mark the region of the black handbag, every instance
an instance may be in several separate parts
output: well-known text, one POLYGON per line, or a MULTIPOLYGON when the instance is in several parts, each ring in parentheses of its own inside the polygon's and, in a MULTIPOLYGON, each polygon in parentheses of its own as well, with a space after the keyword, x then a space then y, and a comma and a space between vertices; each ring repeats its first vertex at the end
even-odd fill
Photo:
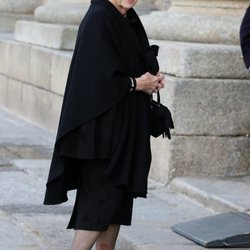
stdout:
MULTIPOLYGON (((171 113, 169 109, 165 106, 160 103, 160 94, 158 90, 157 92, 157 101, 153 100, 153 94, 150 95, 151 115, 150 113, 151 118, 151 122, 150 133, 153 137, 158 137, 162 134, 163 138, 166 137, 169 139, 171 139, 170 129, 174 129, 174 126, 171 113)), ((155 45, 150 45, 147 49, 143 54, 143 58, 148 70, 151 74, 156 75, 159 71, 159 66, 157 58, 159 49, 159 46, 155 45)))
POLYGON ((173 122, 171 113, 169 109, 165 106, 160 103, 160 94, 158 90, 157 92, 157 100, 156 102, 153 98, 153 94, 150 95, 151 115, 151 121, 150 134, 154 137, 159 137, 162 133, 163 138, 167 136, 168 139, 171 139, 170 129, 174 129, 174 124, 173 122))

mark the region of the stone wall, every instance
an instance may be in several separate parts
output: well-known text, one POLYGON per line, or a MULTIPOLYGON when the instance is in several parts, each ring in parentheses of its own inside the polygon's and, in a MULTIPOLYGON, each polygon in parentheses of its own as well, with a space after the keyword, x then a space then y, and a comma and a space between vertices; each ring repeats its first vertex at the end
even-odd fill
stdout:
POLYGON ((250 118, 249 114, 250 108, 250 75, 244 66, 239 45, 239 27, 246 8, 250 3, 246 1, 204 1, 200 0, 186 1, 177 0, 172 2, 172 7, 167 11, 158 11, 142 17, 143 21, 152 43, 160 45, 160 58, 161 69, 167 76, 166 88, 162 93, 163 99, 172 111, 175 123, 174 137, 171 141, 160 139, 153 139, 153 166, 151 170, 151 177, 165 184, 176 176, 189 175, 212 176, 250 175, 250 142, 249 138, 250 124, 250 118))

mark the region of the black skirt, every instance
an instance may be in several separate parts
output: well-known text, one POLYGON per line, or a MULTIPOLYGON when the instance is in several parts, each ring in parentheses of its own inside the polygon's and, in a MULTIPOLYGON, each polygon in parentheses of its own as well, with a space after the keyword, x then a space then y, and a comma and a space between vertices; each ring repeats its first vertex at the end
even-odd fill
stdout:
POLYGON ((71 166, 73 167, 78 167, 79 177, 75 203, 73 210, 67 229, 99 231, 103 231, 107 230, 108 226, 112 224, 125 225, 131 225, 133 204, 133 198, 126 190, 121 187, 115 186, 105 174, 105 171, 108 165, 109 160, 86 160, 80 159, 73 162, 79 166, 71 166))

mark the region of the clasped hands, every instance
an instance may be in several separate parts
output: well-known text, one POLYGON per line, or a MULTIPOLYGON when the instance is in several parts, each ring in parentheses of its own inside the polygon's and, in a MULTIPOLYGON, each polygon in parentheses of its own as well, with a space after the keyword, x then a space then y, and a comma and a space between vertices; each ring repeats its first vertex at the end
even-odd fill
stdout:
POLYGON ((164 82, 165 76, 162 74, 158 73, 157 75, 153 75, 148 72, 144 74, 141 77, 135 78, 137 83, 136 87, 136 91, 141 91, 145 92, 150 95, 151 94, 154 92, 157 92, 163 88, 164 88, 165 80, 164 82))

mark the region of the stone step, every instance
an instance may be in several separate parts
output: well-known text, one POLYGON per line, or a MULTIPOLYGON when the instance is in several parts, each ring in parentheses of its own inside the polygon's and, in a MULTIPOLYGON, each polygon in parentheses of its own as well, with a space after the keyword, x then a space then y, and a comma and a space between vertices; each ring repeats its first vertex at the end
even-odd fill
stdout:
POLYGON ((161 138, 151 138, 152 152, 152 166, 150 176, 154 179, 166 185, 176 176, 186 176, 190 175, 195 176, 201 176, 205 177, 210 176, 226 177, 242 175, 250 175, 250 171, 249 167, 250 161, 249 157, 250 153, 249 144, 249 137, 239 136, 232 137, 222 136, 178 136, 173 136, 171 141, 161 138))
POLYGON ((170 188, 174 191, 184 195, 198 202, 219 212, 225 212, 234 211, 243 212, 250 211, 250 199, 249 195, 250 191, 250 176, 238 176, 234 177, 224 177, 219 178, 211 177, 177 177, 172 180, 170 184, 170 188))
MULTIPOLYGON (((161 66, 161 71, 167 74, 174 75, 179 77, 194 78, 211 78, 234 79, 250 79, 250 74, 245 68, 240 47, 236 45, 211 44, 175 42, 156 40, 151 40, 151 43, 160 45, 159 61, 161 66)), ((71 25, 62 25, 23 21, 18 21, 16 25, 15 37, 18 41, 56 49, 68 49, 73 50, 74 48, 77 30, 77 26, 71 25)), ((14 47, 18 47, 17 43, 14 47)), ((19 46, 21 49, 22 45, 19 46)))
POLYGON ((250 80, 222 79, 195 79, 176 77, 166 76, 166 84, 164 90, 161 90, 162 102, 168 106, 172 113, 175 124, 175 128, 174 131, 176 135, 191 136, 221 136, 240 137, 238 136, 248 137, 249 132, 250 116, 247 115, 250 109, 250 80))
POLYGON ((142 20, 149 37, 153 39, 162 40, 179 41, 190 42, 224 44, 239 44, 239 29, 242 18, 244 14, 243 10, 241 15, 226 14, 226 15, 210 13, 205 13, 201 14, 197 13, 190 13, 183 11, 176 12, 174 8, 171 12, 171 7, 169 11, 158 11, 152 12, 148 15, 142 16, 142 20))
POLYGON ((42 23, 37 22, 21 21, 17 21, 15 28, 15 40, 27 43, 55 49, 70 50, 74 49, 78 26, 74 25, 69 25, 42 23))
POLYGON ((184 78, 198 78, 221 79, 250 79, 250 73, 245 67, 243 60, 242 53, 239 45, 212 44, 202 43, 179 42, 155 40, 150 40, 151 44, 156 44, 160 46, 159 57, 160 68, 162 72, 171 75, 184 78))
POLYGON ((58 95, 63 95, 68 73, 71 60, 72 56, 72 52, 64 51, 59 51, 55 50, 27 44, 23 43, 17 42, 8 34, 1 33, 0 36, 0 52, 2 56, 0 63, 0 73, 5 76, 40 88, 46 90, 48 90, 58 95), (17 63, 14 65, 15 61, 17 63))
POLYGON ((11 159, 22 158, 50 158, 52 153, 55 135, 45 129, 41 128, 36 125, 26 121, 21 118, 6 111, 7 110, 0 109, 0 121, 1 119, 0 128, 1 133, 0 136, 0 165, 5 165, 10 163, 11 159))

